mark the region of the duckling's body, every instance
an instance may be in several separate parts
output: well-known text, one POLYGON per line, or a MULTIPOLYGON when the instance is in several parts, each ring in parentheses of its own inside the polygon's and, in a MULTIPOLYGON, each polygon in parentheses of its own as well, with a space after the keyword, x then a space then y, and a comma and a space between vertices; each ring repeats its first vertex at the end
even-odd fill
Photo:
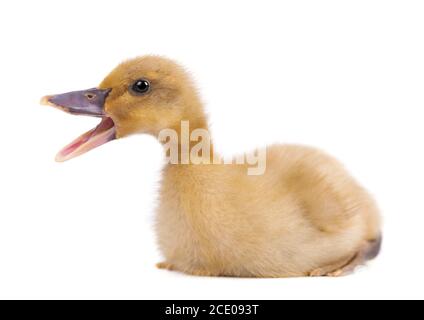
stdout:
MULTIPOLYGON (((164 168, 156 224, 159 247, 166 259, 157 266, 196 275, 256 277, 272 277, 340 275, 352 270, 355 266, 375 256, 380 248, 380 225, 378 211, 371 197, 345 170, 338 162, 320 151, 307 147, 287 145, 275 145, 266 149, 266 169, 263 175, 248 175, 247 164, 207 164, 209 157, 215 158, 214 148, 211 155, 199 153, 186 164, 167 164, 164 168)), ((202 104, 192 83, 185 71, 171 60, 153 56, 147 56, 124 62, 111 72, 97 88, 42 98, 43 102, 73 113, 103 117, 100 125, 77 139, 58 154, 57 161, 65 161, 111 140, 137 133, 147 133, 157 137, 165 130, 173 129, 178 138, 182 138, 181 121, 188 122, 192 132, 209 129, 202 104)), ((179 159, 191 152, 193 144, 180 145, 184 139, 177 139, 178 151, 179 159)))
POLYGON ((350 263, 358 253, 368 249, 368 244, 380 237, 378 212, 372 198, 346 172, 338 162, 319 151, 307 147, 287 145, 275 145, 267 149, 267 166, 265 174, 256 176, 246 175, 246 168, 239 165, 167 165, 164 170, 156 225, 159 245, 167 260, 158 266, 197 275, 257 277, 281 277, 315 275, 336 275, 347 271, 362 260, 350 263))

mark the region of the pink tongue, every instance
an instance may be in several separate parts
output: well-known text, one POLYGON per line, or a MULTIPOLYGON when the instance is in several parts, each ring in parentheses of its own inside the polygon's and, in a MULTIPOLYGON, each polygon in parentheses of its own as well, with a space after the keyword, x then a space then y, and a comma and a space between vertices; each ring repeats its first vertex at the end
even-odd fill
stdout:
POLYGON ((71 143, 64 148, 58 153, 56 157, 56 161, 63 162, 70 159, 85 153, 105 143, 115 139, 115 129, 114 124, 111 118, 106 117, 102 119, 101 123, 95 128, 85 133, 76 139, 71 143))

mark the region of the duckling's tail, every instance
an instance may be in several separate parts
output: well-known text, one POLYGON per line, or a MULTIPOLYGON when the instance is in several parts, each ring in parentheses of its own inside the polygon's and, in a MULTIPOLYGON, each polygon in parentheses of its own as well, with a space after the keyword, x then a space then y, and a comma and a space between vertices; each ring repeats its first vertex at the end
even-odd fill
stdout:
POLYGON ((340 276, 349 274, 353 272, 357 266, 364 265, 368 261, 373 259, 377 257, 380 252, 382 245, 382 237, 381 232, 378 237, 374 240, 370 240, 365 243, 360 249, 357 253, 347 264, 340 268, 335 271, 329 273, 328 275, 335 276, 340 276))
POLYGON ((368 241, 367 245, 366 246, 363 250, 362 252, 363 258, 365 261, 374 259, 378 256, 381 250, 383 238, 382 234, 380 233, 378 237, 374 240, 368 241))

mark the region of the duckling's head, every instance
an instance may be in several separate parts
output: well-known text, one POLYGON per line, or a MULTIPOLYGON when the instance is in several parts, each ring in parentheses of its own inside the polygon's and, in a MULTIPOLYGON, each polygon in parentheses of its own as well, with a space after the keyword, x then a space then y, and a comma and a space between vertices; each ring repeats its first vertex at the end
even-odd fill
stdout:
POLYGON ((99 125, 81 136, 59 152, 56 158, 57 161, 65 161, 82 154, 109 141, 136 133, 148 133, 157 136, 162 129, 179 129, 181 120, 188 120, 192 128, 206 128, 206 122, 201 105, 191 80, 185 71, 178 65, 170 60, 155 56, 145 56, 123 62, 114 69, 96 88, 43 97, 41 102, 73 114, 100 117, 101 121, 99 125))

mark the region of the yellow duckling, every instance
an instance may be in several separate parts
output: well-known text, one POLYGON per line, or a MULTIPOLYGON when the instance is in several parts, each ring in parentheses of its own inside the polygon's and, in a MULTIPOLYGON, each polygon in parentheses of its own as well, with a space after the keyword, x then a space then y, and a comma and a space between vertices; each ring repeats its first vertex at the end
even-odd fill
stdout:
POLYGON ((264 150, 266 158, 266 169, 258 174, 248 174, 249 163, 223 163, 212 147, 199 149, 193 140, 184 140, 183 132, 200 137, 208 129, 206 117, 200 100, 191 80, 182 68, 170 60, 154 56, 145 56, 124 62, 111 72, 97 88, 44 97, 42 102, 71 113, 101 117, 100 125, 83 135, 59 152, 56 160, 65 161, 111 140, 137 133, 147 133, 160 138, 165 129, 176 134, 159 139, 166 148, 168 157, 176 152, 178 163, 169 163, 164 167, 156 225, 158 242, 165 259, 158 267, 203 276, 266 277, 323 276, 338 276, 350 272, 358 265, 376 256, 380 250, 381 240, 379 212, 372 198, 346 171, 335 159, 319 151, 308 147, 289 145, 275 145, 264 150))

